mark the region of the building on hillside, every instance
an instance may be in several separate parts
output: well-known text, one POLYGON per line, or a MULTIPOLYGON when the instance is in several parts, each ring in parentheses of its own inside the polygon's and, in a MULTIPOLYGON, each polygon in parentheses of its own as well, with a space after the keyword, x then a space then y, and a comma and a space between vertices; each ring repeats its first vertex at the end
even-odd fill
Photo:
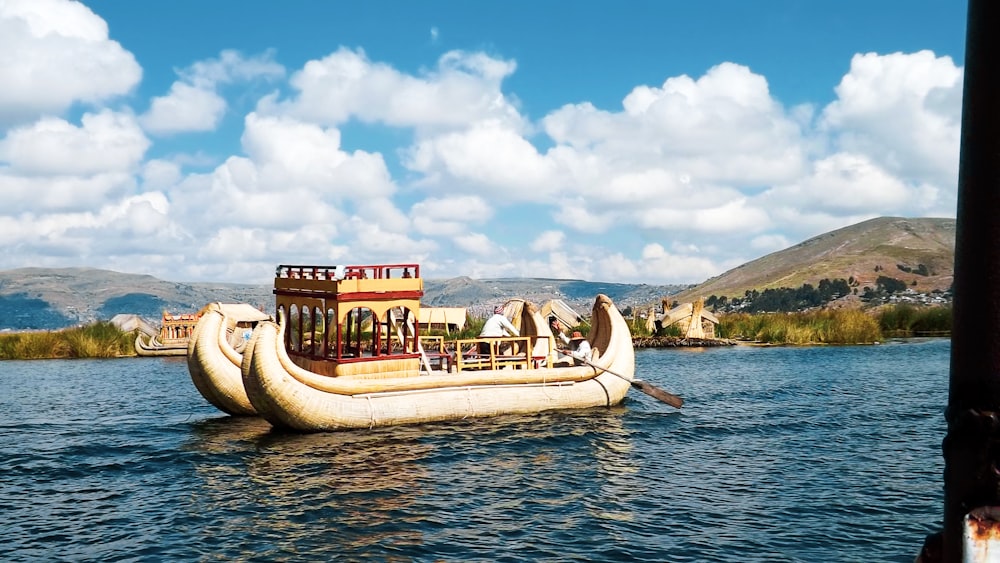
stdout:
POLYGON ((683 303, 660 315, 650 315, 649 319, 653 321, 653 326, 649 328, 655 333, 674 324, 678 325, 681 335, 686 338, 716 339, 716 327, 720 321, 712 313, 704 309, 704 299, 699 299, 692 303, 683 303))

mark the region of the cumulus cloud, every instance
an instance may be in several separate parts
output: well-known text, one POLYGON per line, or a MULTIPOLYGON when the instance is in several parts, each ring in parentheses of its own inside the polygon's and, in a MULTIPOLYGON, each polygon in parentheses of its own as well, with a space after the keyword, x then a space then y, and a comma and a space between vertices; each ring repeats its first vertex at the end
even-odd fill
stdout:
POLYGON ((109 39, 107 24, 83 4, 61 0, 6 0, 0 3, 0 33, 4 46, 0 53, 0 124, 21 123, 49 114, 60 114, 76 102, 98 104, 130 92, 141 80, 142 70, 133 56, 118 43, 109 39))
POLYGON ((493 216, 493 209, 485 200, 477 196, 451 196, 442 198, 428 198, 413 205, 410 211, 410 219, 415 230, 421 235, 443 237, 449 237, 466 233, 470 224, 484 224, 493 216))
POLYGON ((227 102, 217 90, 223 85, 238 82, 247 82, 259 79, 272 80, 284 76, 284 67, 273 61, 273 52, 268 52, 248 59, 237 51, 227 50, 222 52, 219 58, 200 61, 180 72, 181 79, 173 83, 167 95, 153 98, 149 110, 141 116, 140 121, 145 129, 151 133, 164 135, 182 132, 215 130, 227 110, 227 102))
POLYGON ((950 57, 938 57, 928 50, 910 54, 896 53, 885 55, 871 53, 854 55, 850 69, 836 88, 837 99, 823 110, 820 127, 835 141, 837 150, 864 155, 877 165, 903 182, 914 184, 933 184, 947 189, 943 195, 949 203, 954 200, 959 151, 963 71, 955 65, 950 57))
POLYGON ((256 171, 256 180, 245 182, 247 186, 254 185, 257 190, 284 190, 297 187, 312 190, 316 197, 327 196, 336 198, 362 200, 374 197, 388 197, 395 191, 395 187, 381 155, 359 151, 351 153, 342 150, 340 130, 320 126, 286 117, 267 117, 252 113, 246 117, 242 144, 256 171))
POLYGON ((558 107, 529 119, 505 84, 517 69, 517 61, 479 52, 449 51, 418 73, 369 59, 361 48, 342 48, 308 61, 288 78, 271 51, 248 57, 231 50, 189 64, 163 95, 135 102, 149 110, 139 116, 116 97, 132 91, 142 74, 132 55, 108 38, 107 24, 80 4, 52 0, 0 2, 0 35, 25 57, 0 52, 0 81, 12 86, 0 94, 0 242, 9 252, 0 257, 0 266, 18 267, 27 255, 53 265, 79 264, 153 273, 172 279, 266 282, 276 262, 420 262, 425 276, 543 276, 629 282, 694 283, 814 235, 881 214, 951 215, 954 211, 962 69, 930 52, 857 55, 830 105, 785 107, 772 95, 767 79, 742 65, 723 61, 698 76, 671 76, 622 89, 619 107, 601 107, 568 91, 558 107), (239 147, 212 157, 228 127, 219 127, 236 100, 255 105, 244 113, 239 147), (212 148, 169 154, 183 141, 158 137, 191 131, 216 132, 202 137, 212 148), (265 84, 275 90, 267 95, 255 90, 265 84))
POLYGON ((107 199, 128 194, 135 186, 134 175, 149 144, 131 115, 105 110, 98 114, 84 114, 79 126, 57 118, 47 118, 9 131, 0 142, 0 190, 4 195, 5 212, 26 210, 73 211, 92 208, 107 199))
POLYGON ((84 114, 79 127, 59 118, 44 118, 32 124, 13 129, 0 142, 0 160, 9 164, 9 173, 28 175, 89 175, 103 173, 129 171, 137 167, 150 144, 131 115, 102 110, 99 114, 84 114))
POLYGON ((684 76, 668 78, 661 87, 638 86, 623 99, 623 112, 601 111, 588 102, 567 105, 548 115, 542 121, 547 134, 557 142, 581 151, 597 153, 616 160, 624 166, 659 166, 709 182, 725 182, 735 186, 758 185, 794 176, 804 166, 800 125, 770 95, 766 80, 743 66, 725 62, 712 68, 697 80, 684 76))
POLYGON ((405 75, 387 64, 370 61, 361 49, 341 48, 322 59, 309 61, 301 70, 293 74, 290 83, 297 93, 292 99, 281 101, 271 98, 262 101, 258 112, 287 114, 325 125, 339 125, 352 118, 365 122, 376 122, 399 127, 462 128, 469 123, 485 119, 497 119, 521 128, 525 125, 513 102, 504 95, 500 87, 502 80, 514 72, 517 64, 478 53, 451 51, 441 56, 436 69, 419 76, 405 75))
POLYGON ((404 154, 404 165, 427 178, 423 185, 437 189, 466 191, 470 184, 477 187, 479 191, 514 201, 539 201, 551 196, 559 185, 555 183, 553 163, 540 154, 530 142, 515 131, 497 120, 484 120, 476 123, 463 131, 447 133, 421 140, 404 154))
POLYGON ((537 252, 551 252, 559 250, 564 246, 566 238, 565 233, 561 231, 556 231, 550 230, 540 233, 530 245, 531 250, 537 252))
POLYGON ((456 247, 469 254, 479 257, 484 257, 499 254, 499 247, 492 242, 488 236, 482 233, 469 233, 453 237, 453 242, 456 247))

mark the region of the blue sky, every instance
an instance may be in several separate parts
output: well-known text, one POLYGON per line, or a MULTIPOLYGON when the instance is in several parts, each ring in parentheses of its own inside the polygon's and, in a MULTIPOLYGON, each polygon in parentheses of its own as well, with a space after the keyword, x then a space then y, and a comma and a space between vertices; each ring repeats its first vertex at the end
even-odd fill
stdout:
POLYGON ((635 283, 695 283, 818 234, 877 216, 954 217, 966 6, 960 2, 518 2, 263 2, 0 0, 0 102, 0 268, 86 266, 148 274, 174 281, 267 282, 276 264, 421 263, 425 277, 552 277, 635 283))

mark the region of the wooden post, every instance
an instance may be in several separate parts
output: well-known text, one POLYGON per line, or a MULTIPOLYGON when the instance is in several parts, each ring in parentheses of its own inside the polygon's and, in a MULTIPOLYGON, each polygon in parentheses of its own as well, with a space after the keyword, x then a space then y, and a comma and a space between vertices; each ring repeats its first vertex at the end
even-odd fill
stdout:
POLYGON ((945 463, 944 476, 944 515, 942 532, 928 537, 918 561, 946 563, 983 560, 968 546, 963 549, 963 536, 973 521, 975 533, 995 534, 1000 528, 996 519, 979 519, 979 515, 994 513, 991 507, 1000 506, 1000 72, 995 68, 1000 56, 1000 5, 992 0, 969 0, 967 27, 954 278, 953 330, 948 405, 945 413, 948 429, 942 446, 945 463))

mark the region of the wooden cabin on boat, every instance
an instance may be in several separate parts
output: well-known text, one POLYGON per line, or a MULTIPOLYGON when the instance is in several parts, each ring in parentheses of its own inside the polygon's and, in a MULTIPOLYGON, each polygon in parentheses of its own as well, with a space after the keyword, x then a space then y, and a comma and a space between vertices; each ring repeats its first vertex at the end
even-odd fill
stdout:
POLYGON ((277 313, 287 319, 288 327, 284 336, 289 357, 299 366, 315 373, 332 376, 368 373, 372 370, 386 374, 419 370, 421 359, 419 340, 419 321, 420 299, 423 295, 423 283, 418 264, 387 264, 358 266, 306 266, 280 265, 276 270, 274 289, 277 313))
POLYGON ((165 310, 162 315, 162 320, 157 341, 163 346, 186 345, 194 331, 197 322, 201 315, 197 313, 171 314, 165 310))
POLYGON ((319 375, 365 377, 395 377, 413 375, 437 369, 452 371, 511 368, 526 369, 554 362, 554 345, 551 335, 541 335, 537 329, 518 337, 458 340, 454 342, 455 350, 446 350, 440 341, 433 350, 421 343, 423 282, 418 264, 382 264, 326 267, 314 266, 280 265, 276 270, 274 290, 278 317, 285 320, 284 346, 290 359, 300 367, 319 375), (490 352, 478 352, 480 342, 490 352))

